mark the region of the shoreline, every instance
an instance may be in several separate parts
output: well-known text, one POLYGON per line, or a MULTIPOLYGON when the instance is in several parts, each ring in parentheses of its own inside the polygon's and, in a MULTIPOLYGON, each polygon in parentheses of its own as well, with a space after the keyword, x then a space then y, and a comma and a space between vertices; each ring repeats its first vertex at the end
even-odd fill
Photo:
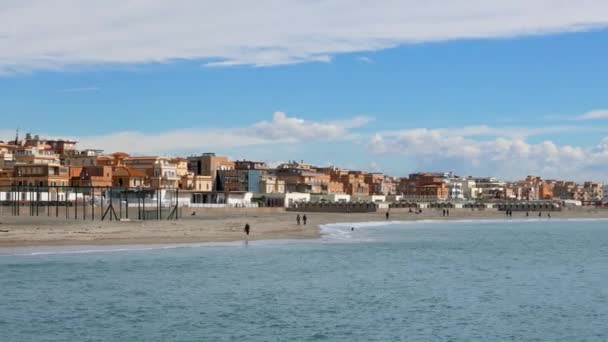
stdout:
POLYGON ((296 225, 295 218, 297 213, 281 211, 271 212, 258 212, 250 210, 239 210, 215 212, 205 212, 192 216, 188 216, 176 221, 134 221, 128 222, 106 221, 80 221, 39 217, 26 217, 0 216, 0 248, 5 249, 25 247, 98 246, 135 246, 204 244, 211 243, 237 243, 245 240, 243 229, 246 222, 252 226, 252 233, 248 241, 320 239, 322 235, 322 226, 355 224, 376 225, 408 223, 472 221, 515 221, 520 222, 533 221, 567 220, 608 219, 608 209, 578 208, 557 212, 551 212, 551 219, 544 215, 540 218, 532 212, 528 218, 524 212, 515 212, 512 217, 507 217, 505 213, 493 209, 478 211, 473 211, 466 209, 451 209, 449 217, 443 217, 440 209, 427 209, 421 214, 410 213, 405 210, 391 209, 389 222, 384 218, 385 212, 367 213, 304 213, 309 217, 308 226, 296 225))

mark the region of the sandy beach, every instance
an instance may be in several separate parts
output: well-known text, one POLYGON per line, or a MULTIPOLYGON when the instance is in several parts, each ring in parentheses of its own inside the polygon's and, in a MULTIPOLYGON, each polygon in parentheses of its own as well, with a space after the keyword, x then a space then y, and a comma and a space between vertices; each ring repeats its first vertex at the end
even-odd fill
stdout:
MULTIPOLYGON (((248 222, 253 230, 249 240, 274 239, 314 239, 320 236, 320 225, 334 223, 385 221, 385 212, 353 214, 337 213, 307 213, 308 221, 306 226, 296 224, 296 213, 281 210, 243 209, 198 211, 191 217, 191 211, 184 210, 184 217, 176 221, 142 221, 120 222, 114 221, 96 222, 50 217, 0 216, 0 247, 41 246, 147 244, 165 244, 238 241, 245 239, 243 227, 248 222)), ((407 209, 392 209, 390 213, 390 221, 439 220, 526 219, 525 212, 514 212, 512 218, 506 217, 504 212, 494 210, 472 211, 468 209, 451 209, 449 217, 442 217, 442 210, 434 209, 427 209, 421 214, 409 213, 407 209)), ((593 219, 608 218, 608 209, 578 208, 551 213, 552 219, 593 219)), ((529 219, 538 219, 538 212, 531 212, 529 219)), ((543 212, 543 219, 550 219, 543 212)))

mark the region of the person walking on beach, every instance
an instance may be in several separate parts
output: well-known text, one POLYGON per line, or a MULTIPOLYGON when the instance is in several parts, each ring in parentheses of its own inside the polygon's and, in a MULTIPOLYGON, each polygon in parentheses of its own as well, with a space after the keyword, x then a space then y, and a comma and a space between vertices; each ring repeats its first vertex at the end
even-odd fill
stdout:
POLYGON ((450 212, 449 209, 446 209, 446 216, 449 217, 450 216, 450 212))
POLYGON ((387 222, 389 219, 390 215, 388 211, 387 211, 385 215, 387 222))
POLYGON ((526 212, 526 217, 529 217, 529 212, 526 212))
POLYGON ((297 214, 296 221, 297 221, 297 225, 300 225, 301 218, 300 214, 297 214))
POLYGON ((542 217, 542 212, 539 212, 538 216, 541 217, 542 217))
POLYGON ((446 211, 444 208, 442 211, 442 216, 445 217, 446 215, 446 211))
POLYGON ((551 214, 549 213, 547 213, 548 218, 551 218, 551 214))
POLYGON ((244 228, 244 232, 245 232, 248 237, 250 233, 250 226, 247 222, 244 228))
POLYGON ((307 223, 307 216, 305 215, 304 214, 302 218, 303 224, 304 225, 308 224, 307 223))

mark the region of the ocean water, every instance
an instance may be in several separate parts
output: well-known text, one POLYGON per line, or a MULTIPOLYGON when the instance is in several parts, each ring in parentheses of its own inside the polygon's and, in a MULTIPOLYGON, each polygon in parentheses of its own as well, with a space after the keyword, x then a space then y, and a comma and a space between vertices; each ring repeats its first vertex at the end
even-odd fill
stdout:
POLYGON ((608 221, 553 221, 504 222, 396 223, 391 225, 363 224, 354 226, 332 225, 324 227, 325 236, 321 240, 260 242, 207 245, 147 247, 138 246, 102 249, 85 247, 0 250, 0 341, 466 341, 608 341, 608 221))

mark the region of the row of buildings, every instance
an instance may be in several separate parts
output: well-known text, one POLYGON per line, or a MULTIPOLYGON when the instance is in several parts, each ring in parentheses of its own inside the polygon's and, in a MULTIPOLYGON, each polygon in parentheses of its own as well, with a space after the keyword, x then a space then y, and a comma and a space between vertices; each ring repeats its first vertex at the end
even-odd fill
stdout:
POLYGON ((581 184, 569 181, 547 180, 532 175, 519 181, 507 182, 491 177, 459 177, 451 173, 417 173, 399 178, 388 176, 381 173, 342 169, 335 167, 317 167, 300 162, 293 161, 272 167, 263 162, 243 160, 232 161, 228 158, 210 153, 187 157, 133 156, 120 152, 105 154, 100 150, 77 150, 77 141, 45 139, 28 133, 23 139, 16 138, 12 141, 0 143, 0 187, 29 186, 46 187, 117 187, 126 189, 141 188, 162 190, 177 189, 192 193, 193 201, 203 203, 220 198, 212 194, 227 193, 249 193, 255 196, 280 197, 284 194, 313 194, 319 199, 328 201, 375 200, 387 201, 387 195, 392 200, 514 200, 570 200, 588 202, 605 200, 603 184, 588 182, 581 184))

